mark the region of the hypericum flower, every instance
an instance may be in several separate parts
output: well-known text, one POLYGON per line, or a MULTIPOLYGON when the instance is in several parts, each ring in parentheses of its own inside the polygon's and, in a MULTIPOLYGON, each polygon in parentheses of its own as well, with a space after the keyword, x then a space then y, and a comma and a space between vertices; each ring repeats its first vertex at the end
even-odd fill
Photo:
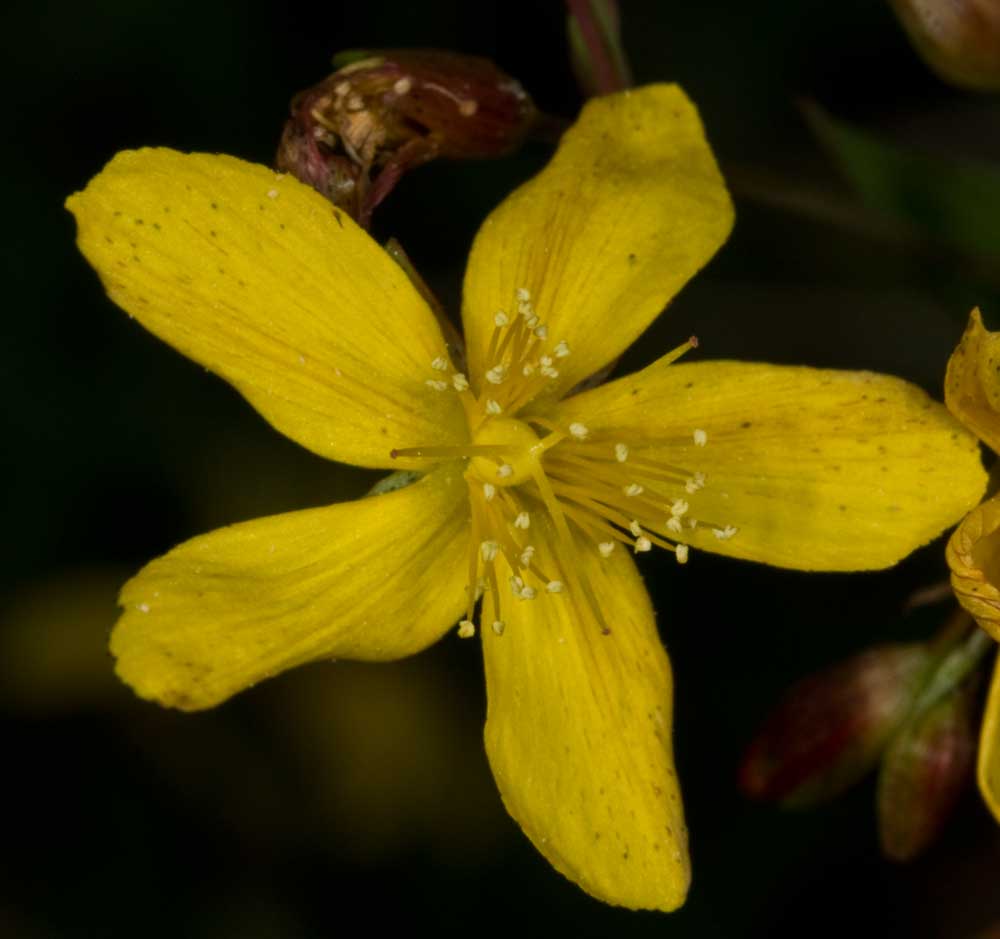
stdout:
MULTIPOLYGON (((948 363, 945 385, 945 402, 951 413, 995 453, 1000 453, 1000 333, 985 330, 979 308, 972 310, 967 328, 948 363)), ((957 528, 949 541, 946 554, 953 588, 958 600, 992 638, 1000 642, 1000 494, 994 494, 970 512, 957 528)), ((977 762, 977 780, 982 796, 996 819, 1000 823, 1000 662, 997 658, 982 724, 977 762)))
POLYGON ((68 205, 78 219, 80 248, 101 275, 111 297, 150 330, 234 384, 277 429, 322 456, 363 466, 425 473, 412 485, 358 501, 240 524, 191 540, 149 565, 124 587, 112 644, 118 672, 141 696, 184 709, 206 708, 281 670, 321 658, 391 659, 417 652, 460 621, 459 636, 481 633, 488 689, 487 752, 506 807, 550 863, 597 898, 624 906, 670 910, 683 903, 689 881, 687 839, 671 748, 672 675, 632 553, 661 546, 683 563, 699 549, 801 569, 851 570, 889 565, 940 531, 980 499, 985 481, 975 441, 917 387, 879 374, 721 362, 672 365, 690 342, 637 373, 575 395, 571 390, 620 355, 725 239, 732 223, 732 207, 694 108, 676 86, 654 86, 590 102, 544 171, 501 203, 476 236, 466 274, 463 313, 469 368, 459 373, 432 313, 404 272, 345 215, 298 181, 229 157, 147 150, 120 154, 68 205))

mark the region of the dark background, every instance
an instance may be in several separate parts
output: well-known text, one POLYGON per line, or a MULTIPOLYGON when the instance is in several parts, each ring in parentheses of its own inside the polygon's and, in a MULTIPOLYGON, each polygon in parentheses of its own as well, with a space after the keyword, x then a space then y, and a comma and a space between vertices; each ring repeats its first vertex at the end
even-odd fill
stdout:
MULTIPOLYGON (((275 433, 229 388, 148 335, 110 303, 73 245, 73 224, 61 204, 121 148, 156 144, 270 161, 291 93, 322 78, 332 52, 351 47, 434 46, 488 55, 523 82, 545 110, 572 116, 580 102, 564 54, 562 8, 557 2, 372 2, 309 4, 106 0, 90 4, 12 2, 0 16, 7 140, 0 159, 4 332, 0 364, 3 554, 0 612, 0 791, 5 809, 0 896, 0 936, 319 937, 354 929, 463 934, 565 932, 576 936, 821 937, 867 929, 885 936, 970 937, 1000 916, 1000 839, 972 789, 941 842, 915 864, 894 867, 878 858, 871 782, 830 806, 802 815, 746 803, 734 787, 739 755, 766 709, 793 679, 883 638, 925 636, 937 628, 948 607, 900 613, 910 591, 945 576, 940 542, 885 574, 807 576, 703 556, 683 570, 655 554, 642 562, 677 675, 676 746, 691 831, 695 880, 687 907, 672 916, 631 913, 600 905, 551 870, 503 812, 480 742, 485 707, 479 646, 450 637, 411 661, 383 666, 316 665, 268 683, 209 713, 182 716, 139 701, 114 680, 105 648, 117 587, 142 563, 192 535, 224 523, 358 496, 375 477, 317 459, 275 433)), ((812 98, 834 114, 933 155, 1000 160, 997 100, 951 90, 923 69, 885 6, 870 0, 702 3, 624 0, 625 38, 638 81, 679 80, 698 104, 737 202, 737 228, 729 244, 630 353, 625 366, 646 362, 697 332, 699 355, 876 369, 901 374, 939 395, 945 363, 973 303, 1000 317, 997 276, 924 235, 897 237, 861 209, 802 119, 796 100, 812 98)), ((376 218, 376 236, 396 235, 453 311, 469 242, 488 209, 546 161, 546 147, 534 145, 504 163, 431 166, 411 175, 376 218)))

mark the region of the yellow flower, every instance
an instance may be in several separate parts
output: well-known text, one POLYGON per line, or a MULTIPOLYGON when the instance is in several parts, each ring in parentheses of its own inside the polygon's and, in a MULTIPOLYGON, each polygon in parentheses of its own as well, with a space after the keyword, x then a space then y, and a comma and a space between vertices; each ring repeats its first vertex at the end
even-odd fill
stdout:
POLYGON ((463 292, 468 373, 458 372, 434 317, 406 276, 364 232, 297 180, 227 157, 148 150, 121 154, 68 205, 78 219, 80 248, 101 275, 110 296, 148 329, 232 383, 277 429, 322 456, 368 467, 425 471, 418 483, 377 497, 240 524, 192 540, 153 562, 124 587, 112 645, 119 675, 142 696, 184 709, 208 708, 267 676, 314 659, 391 660, 425 648, 459 620, 463 637, 475 631, 477 595, 488 690, 487 751, 505 805, 549 862, 595 897, 629 907, 670 910, 682 904, 690 881, 686 833, 671 749, 671 669, 631 553, 662 546, 682 562, 699 549, 801 569, 849 570, 887 566, 944 529, 981 497, 985 481, 975 441, 918 388, 884 375, 726 362, 671 365, 689 343, 634 375, 573 395, 574 387, 620 355, 727 237, 732 207, 694 108, 676 86, 655 86, 590 102, 545 171, 511 195, 485 222, 473 245, 463 292))
MULTIPOLYGON (((999 492, 985 500, 968 514, 952 535, 946 551, 953 589, 959 601, 989 635, 1000 641, 1000 496, 999 492)), ((985 330, 979 309, 973 309, 967 328, 948 363, 945 385, 945 401, 952 414, 996 453, 1000 453, 1000 333, 985 330)), ((983 797, 996 819, 1000 823, 1000 662, 999 658, 994 671, 981 730, 977 767, 977 780, 983 797)))

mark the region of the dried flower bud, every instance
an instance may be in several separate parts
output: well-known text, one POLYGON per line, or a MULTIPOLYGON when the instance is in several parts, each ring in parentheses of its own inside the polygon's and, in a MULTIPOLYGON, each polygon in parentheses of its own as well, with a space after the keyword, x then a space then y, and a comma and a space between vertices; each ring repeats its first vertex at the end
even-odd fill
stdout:
POLYGON ((892 860, 907 861, 919 855, 941 831, 962 791, 972 778, 974 745, 973 707, 976 683, 973 679, 909 719, 886 751, 879 776, 877 803, 880 841, 883 853, 892 860))
POLYGON ((959 86, 980 90, 1000 90, 1000 5, 994 0, 891 0, 892 6, 918 52, 928 65, 944 80, 959 86))
POLYGON ((386 50, 367 53, 294 98, 276 158, 278 168, 296 175, 364 223, 407 170, 440 157, 459 159, 500 157, 520 146, 537 118, 533 103, 520 84, 486 59, 435 50, 386 50))
POLYGON ((797 806, 813 804, 837 795, 874 767, 891 734, 905 717, 926 675, 931 655, 923 644, 894 644, 877 646, 795 684, 769 716, 744 755, 739 775, 740 788, 750 797, 797 806))

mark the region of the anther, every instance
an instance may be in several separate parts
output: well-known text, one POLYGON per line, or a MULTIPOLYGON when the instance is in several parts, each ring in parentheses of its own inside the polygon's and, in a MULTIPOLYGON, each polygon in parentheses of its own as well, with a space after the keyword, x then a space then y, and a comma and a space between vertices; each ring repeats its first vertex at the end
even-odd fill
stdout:
POLYGON ((637 537, 641 536, 642 532, 642 528, 637 520, 632 520, 629 525, 629 529, 633 536, 637 537))
POLYGON ((485 373, 486 380, 493 384, 499 385, 507 378, 507 366, 502 364, 498 364, 485 373))
POLYGON ((650 551, 652 547, 652 544, 650 540, 644 536, 641 536, 636 539, 634 546, 635 553, 646 552, 650 551))
POLYGON ((624 493, 628 497, 635 497, 642 494, 645 488, 636 483, 632 483, 622 488, 624 493))
POLYGON ((589 429, 582 422, 574 422, 569 425, 569 432, 576 440, 585 440, 589 435, 589 429))
POLYGON ((438 355, 431 363, 431 368, 437 371, 445 371, 448 369, 449 365, 447 358, 438 355))
POLYGON ((602 542, 598 544, 598 550, 601 556, 605 558, 609 557, 615 549, 615 542, 610 541, 608 542, 602 542))
POLYGON ((616 443, 614 449, 615 457, 618 463, 622 463, 627 460, 629 453, 629 447, 624 443, 616 443))
POLYGON ((513 466, 503 462, 497 469, 497 476, 500 478, 509 478, 513 473, 513 466))
POLYGON ((502 407, 495 399, 488 399, 486 403, 485 409, 488 414, 496 416, 502 413, 502 407))
POLYGON ((721 529, 717 528, 713 528, 712 531, 716 538, 721 541, 730 539, 737 533, 738 529, 730 524, 721 529))
POLYGON ((499 546, 497 542, 490 540, 486 540, 481 543, 480 548, 481 555, 484 562, 492 562, 495 558, 499 550, 499 546))
POLYGON ((437 391, 445 391, 448 387, 448 382, 441 380, 437 380, 429 379, 424 382, 427 386, 437 391))
POLYGON ((675 556, 678 564, 686 564, 689 556, 689 547, 685 544, 677 544, 675 547, 675 556))
POLYGON ((504 632, 506 624, 503 620, 495 620, 492 624, 492 630, 497 636, 501 636, 504 632))
POLYGON ((675 533, 679 533, 682 531, 683 527, 680 517, 672 516, 667 519, 666 525, 667 529, 675 533))
POLYGON ((671 507, 671 515, 678 518, 684 515, 689 510, 689 505, 684 499, 677 499, 671 507))
POLYGON ((494 485, 488 482, 483 484, 483 493, 484 497, 487 502, 492 501, 496 493, 496 489, 494 485))
POLYGON ((707 445, 707 433, 702 429, 695 429, 693 433, 693 439, 696 446, 703 447, 707 445))
POLYGON ((536 366, 530 363, 526 363, 522 368, 522 375, 525 377, 529 377, 535 373, 536 366))
POLYGON ((475 626, 472 621, 465 619, 460 621, 458 629, 458 636, 463 639, 472 638, 475 634, 475 626))
POLYGON ((548 331, 547 327, 543 324, 534 327, 534 335, 538 338, 542 340, 546 339, 548 335, 548 331))
POLYGON ((527 568, 531 565, 535 552, 535 548, 531 545, 527 545, 522 551, 519 557, 519 559, 521 566, 527 568))
POLYGON ((461 373, 455 373, 452 377, 452 384, 456 391, 463 392, 469 388, 469 383, 465 375, 461 373))
POLYGON ((551 580, 546 585, 546 591, 553 594, 562 592, 564 588, 563 582, 556 580, 551 580))
POLYGON ((554 350, 554 354, 556 358, 564 358, 570 355, 570 350, 568 344, 565 340, 561 340, 556 346, 554 350))
POLYGON ((501 328, 506 327, 509 323, 509 318, 505 312, 500 309, 494 316, 494 322, 496 327, 501 328))
POLYGON ((514 527, 524 530, 528 529, 530 525, 530 517, 528 512, 522 511, 517 516, 514 521, 514 527))

